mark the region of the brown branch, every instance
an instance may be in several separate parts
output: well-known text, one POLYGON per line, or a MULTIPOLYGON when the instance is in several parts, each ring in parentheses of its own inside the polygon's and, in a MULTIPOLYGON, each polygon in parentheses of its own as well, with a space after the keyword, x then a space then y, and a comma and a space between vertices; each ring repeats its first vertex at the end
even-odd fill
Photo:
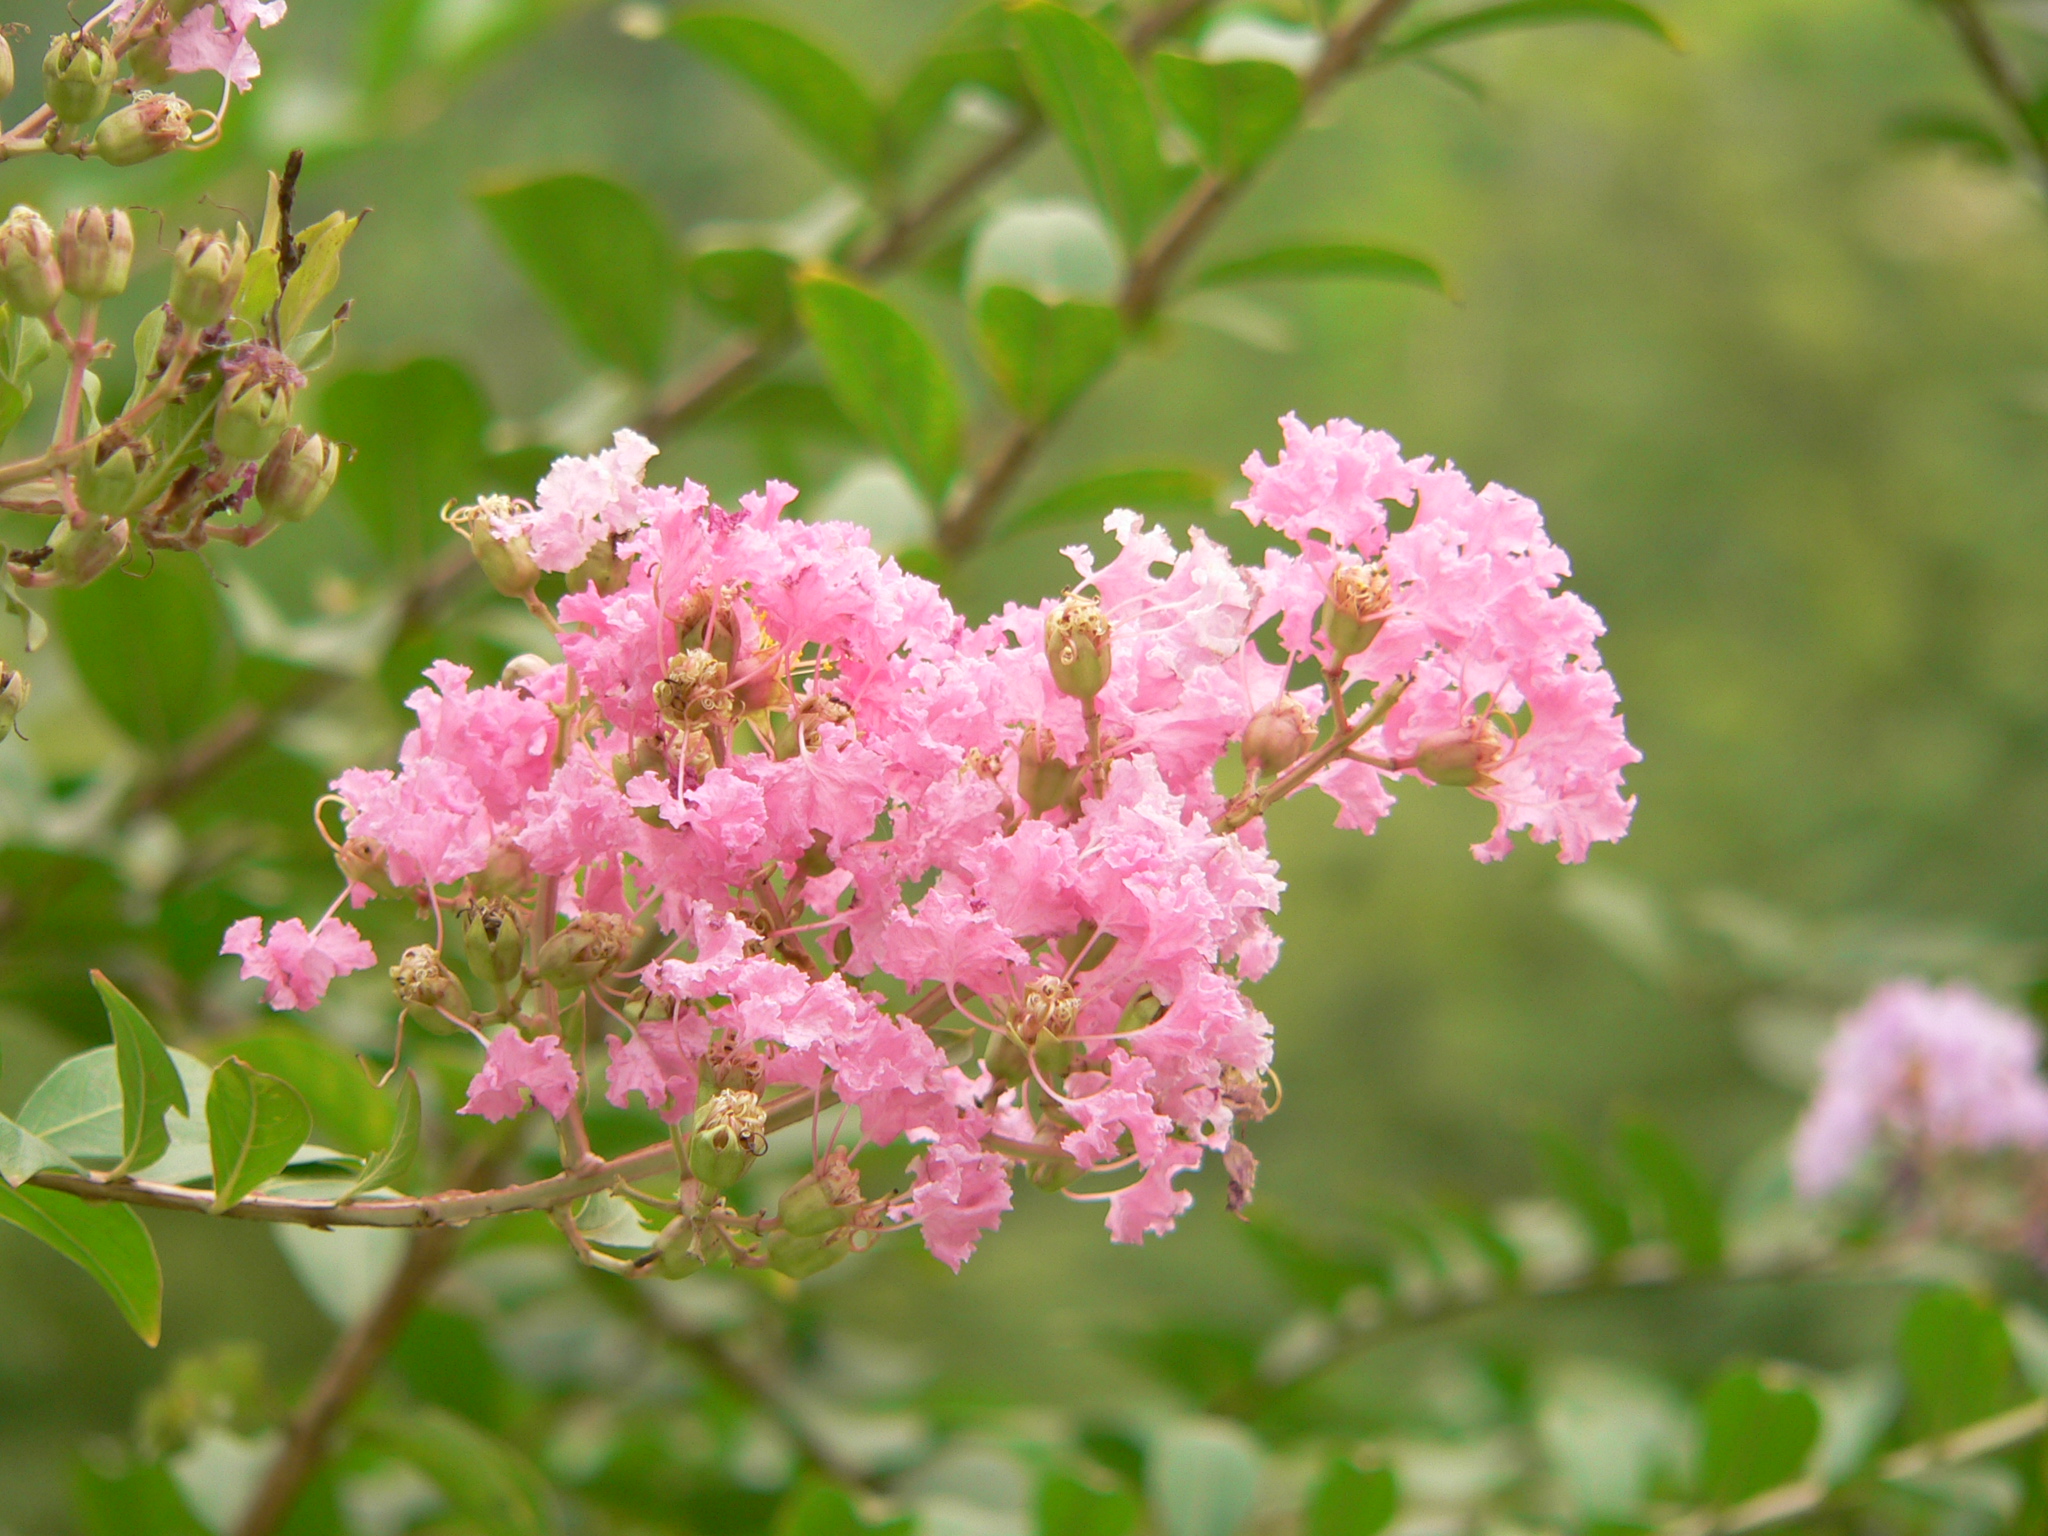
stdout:
POLYGON ((1938 0, 1939 7, 1949 22, 1972 65, 1994 98, 2005 110, 2022 137, 2036 176, 2048 182, 2048 122, 2038 120, 2034 111, 2034 90, 2015 59, 2004 49, 1976 0, 1938 0))

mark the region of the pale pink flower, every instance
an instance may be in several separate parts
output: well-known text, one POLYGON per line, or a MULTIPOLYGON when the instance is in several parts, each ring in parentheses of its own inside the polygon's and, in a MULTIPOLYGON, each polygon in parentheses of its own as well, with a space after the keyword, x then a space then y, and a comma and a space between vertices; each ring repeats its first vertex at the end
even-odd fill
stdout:
POLYGON ((1008 1163, 1001 1157, 947 1140, 930 1147, 913 1165, 915 1182, 910 1198, 900 1208, 903 1214, 920 1222, 924 1239, 933 1256, 957 1272, 976 1249, 982 1234, 997 1227, 1012 1201, 1008 1163))
POLYGON ((483 1068, 472 1078, 467 1099, 460 1112, 499 1122, 523 1111, 526 1106, 522 1090, 557 1119, 567 1112, 581 1084, 573 1063, 556 1035, 548 1034, 528 1041, 516 1026, 507 1025, 490 1039, 483 1068))
POLYGON ((302 921, 294 917, 274 924, 266 940, 261 918, 251 916, 233 924, 225 934, 220 953, 242 958, 241 978, 265 981, 265 1004, 276 1010, 308 1010, 318 1005, 334 978, 362 970, 376 963, 375 950, 349 923, 330 917, 309 934, 302 921))

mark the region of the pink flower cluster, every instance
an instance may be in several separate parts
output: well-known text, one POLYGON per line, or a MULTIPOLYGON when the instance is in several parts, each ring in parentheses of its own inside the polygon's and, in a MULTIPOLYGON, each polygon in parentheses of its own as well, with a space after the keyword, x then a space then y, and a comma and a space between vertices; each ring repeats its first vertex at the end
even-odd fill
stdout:
POLYGON ((1881 1139, 1892 1138, 1910 1150, 1985 1152, 2008 1148, 2048 1148, 2048 1086, 2039 1071, 2041 1040, 2030 1020, 1960 983, 1938 987, 1910 979, 1888 983, 1842 1020, 1821 1058, 1821 1081, 1796 1130, 1791 1155, 1795 1184, 1810 1199, 1842 1187, 1881 1139))
MULTIPOLYGON (((285 18, 288 0, 209 0, 189 10, 168 34, 168 65, 177 74, 216 72, 239 91, 246 91, 261 72, 261 62, 247 35, 254 26, 272 27, 285 18)), ((126 25, 145 0, 123 0, 111 13, 116 25, 126 25)))
MULTIPOLYGON (((485 502, 478 534, 571 578, 554 611, 561 662, 524 658, 484 688, 450 662, 430 668, 396 771, 351 770, 338 778, 356 904, 396 887, 428 908, 497 900, 533 926, 529 981, 564 935, 630 935, 590 983, 588 1018, 610 1030, 606 1095, 621 1106, 635 1094, 673 1123, 699 1113, 737 1051, 753 1062, 764 1103, 837 1101, 857 1114, 856 1145, 914 1144, 909 1189, 878 1204, 878 1222, 919 1225, 932 1252, 956 1269, 1009 1207, 1013 1172, 1105 1205, 1116 1241, 1168 1231, 1193 1198, 1175 1183, 1265 1113, 1272 1031, 1241 990, 1275 964, 1281 882, 1263 836, 1263 810, 1311 781, 1339 802, 1340 825, 1371 831, 1403 775, 1468 787, 1499 813, 1480 858, 1500 858, 1518 828, 1575 861, 1628 826, 1620 772, 1635 759, 1594 646, 1598 616, 1557 587, 1567 567, 1527 499, 1401 455, 1391 439, 1340 421, 1310 431, 1289 417, 1279 464, 1251 459, 1245 512, 1292 542, 1247 568, 1197 530, 1185 550, 1128 511, 1107 518, 1118 548, 1105 565, 1079 545, 1074 592, 970 626, 934 585, 876 555, 860 527, 784 517, 794 492, 779 483, 721 509, 700 485, 644 485, 652 446, 628 432, 592 459, 558 461, 531 503, 485 502), (1390 534, 1387 504, 1416 507, 1410 526, 1390 534)), ((496 1118, 520 1109, 522 1088, 558 1118, 574 1108, 579 1068, 545 1020, 525 1015, 496 1032, 466 1109, 496 1118)), ((305 1007, 325 986, 279 932, 259 957, 276 1003, 305 1007)))

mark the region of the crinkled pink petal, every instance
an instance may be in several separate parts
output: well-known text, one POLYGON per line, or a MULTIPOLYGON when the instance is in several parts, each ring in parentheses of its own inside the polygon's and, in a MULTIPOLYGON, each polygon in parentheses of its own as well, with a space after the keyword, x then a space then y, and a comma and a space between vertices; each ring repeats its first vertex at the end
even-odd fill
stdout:
POLYGON ((220 953, 242 957, 241 978, 265 981, 265 1004, 276 1010, 308 1010, 318 1005, 334 978, 367 968, 377 962, 374 948, 348 923, 329 917, 310 934, 300 919, 290 918, 273 925, 265 940, 261 918, 251 917, 237 921, 226 932, 220 953))
POLYGON ((467 1099, 460 1112, 499 1122, 521 1112, 525 1106, 522 1090, 557 1119, 566 1113, 581 1084, 573 1063, 556 1035, 543 1035, 528 1041, 515 1026, 507 1025, 489 1040, 484 1067, 472 1078, 467 1099))

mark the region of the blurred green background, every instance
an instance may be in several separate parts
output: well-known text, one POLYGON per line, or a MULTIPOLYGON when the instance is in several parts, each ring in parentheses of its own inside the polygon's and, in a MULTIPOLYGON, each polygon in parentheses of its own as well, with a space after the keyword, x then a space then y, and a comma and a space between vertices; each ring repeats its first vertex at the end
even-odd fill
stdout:
MULTIPOLYGON (((1460 794, 1414 791, 1376 838, 1336 835, 1313 797, 1276 819, 1289 885, 1284 964, 1258 995, 1276 1023, 1285 1110, 1256 1131, 1261 1202, 1302 1227, 1334 1227, 1419 1194, 1513 1195, 1532 1187, 1525 1131, 1550 1116, 1588 1127, 1619 1105, 1652 1108, 1722 1176, 1788 1126, 1817 1023, 1879 972, 1917 967, 2017 988, 2035 974, 2048 832, 2048 245, 2038 198, 2015 176, 1891 142, 1900 112, 1976 99, 1948 38, 1908 0, 1668 0, 1683 53, 1630 34, 1555 29, 1462 50, 1483 98, 1415 69, 1372 72, 1320 113, 1215 239, 1218 253, 1281 233, 1363 236, 1431 254, 1453 277, 1459 298, 1342 282, 1251 291, 1219 327, 1171 316, 1077 414, 1022 495, 1098 465, 1184 459, 1226 474, 1252 448, 1274 453, 1278 414, 1347 415, 1536 497, 1596 608, 1642 762, 1633 835, 1572 871, 1535 848, 1483 869, 1465 855, 1489 814, 1460 794)), ((491 49, 484 31, 544 5, 430 5, 421 62, 381 54, 397 6, 298 0, 222 150, 125 178, 31 161, 0 172, 46 210, 110 196, 164 210, 163 251, 179 225, 261 215, 262 168, 306 146, 302 209, 372 207, 340 290, 357 300, 334 377, 435 355, 461 363, 484 390, 494 452, 540 442, 584 449, 619 409, 497 247, 469 198, 495 172, 593 168, 643 190, 678 234, 711 219, 782 219, 828 191, 828 179, 750 99, 673 45, 631 38, 608 7, 563 5, 515 46, 491 49)), ((156 1002, 200 1034, 248 1022, 256 992, 203 959, 226 921, 252 908, 317 912, 329 890, 302 812, 335 762, 390 751, 416 668, 441 651, 489 661, 525 644, 476 606, 164 825, 141 828, 91 876, 55 814, 121 746, 52 652, 34 659, 35 703, 1 754, 1 1103, 11 1107, 55 1058, 99 1037, 82 968, 140 952, 188 957, 156 1002)), ((904 1245, 813 1282, 822 1310, 930 1371, 960 1400, 1114 1401, 1134 1387, 1116 1338, 1174 1315, 1263 1330, 1285 1311, 1222 1209, 1220 1169, 1208 1171, 1179 1234, 1138 1251, 1109 1246, 1094 1211, 1031 1192, 958 1280, 904 1245)), ((129 1433, 134 1399, 179 1354, 220 1338, 255 1338, 289 1392, 332 1335, 261 1229, 153 1215, 168 1291, 163 1351, 147 1352, 58 1257, 0 1229, 0 1531, 68 1530, 65 1489, 80 1445, 129 1433)), ((292 619, 345 619, 376 596, 374 545, 335 508, 218 569, 249 572, 292 619)), ((938 0, 810 1, 802 19, 885 79, 954 9, 938 0)), ((1732 1337, 1731 1303, 1703 1301, 1580 1314, 1601 1347, 1703 1361, 1732 1337)), ((955 597, 974 611, 1058 589, 1071 528, 1009 543, 957 573, 955 597)), ((716 418, 665 447, 655 469, 734 497, 770 471, 757 434, 716 418)), ((1826 1365, 1857 1309, 1742 1302, 1792 1352, 1826 1365)), ((1073 171, 1050 144, 1017 167, 1002 193, 1072 195, 1073 171)), ((856 453, 805 455, 805 492, 821 499, 856 453)), ((679 312, 677 361, 714 332, 679 312)), ((138 293, 161 281, 161 254, 138 260, 138 293)), ((44 37, 57 11, 14 9, 44 37)))

